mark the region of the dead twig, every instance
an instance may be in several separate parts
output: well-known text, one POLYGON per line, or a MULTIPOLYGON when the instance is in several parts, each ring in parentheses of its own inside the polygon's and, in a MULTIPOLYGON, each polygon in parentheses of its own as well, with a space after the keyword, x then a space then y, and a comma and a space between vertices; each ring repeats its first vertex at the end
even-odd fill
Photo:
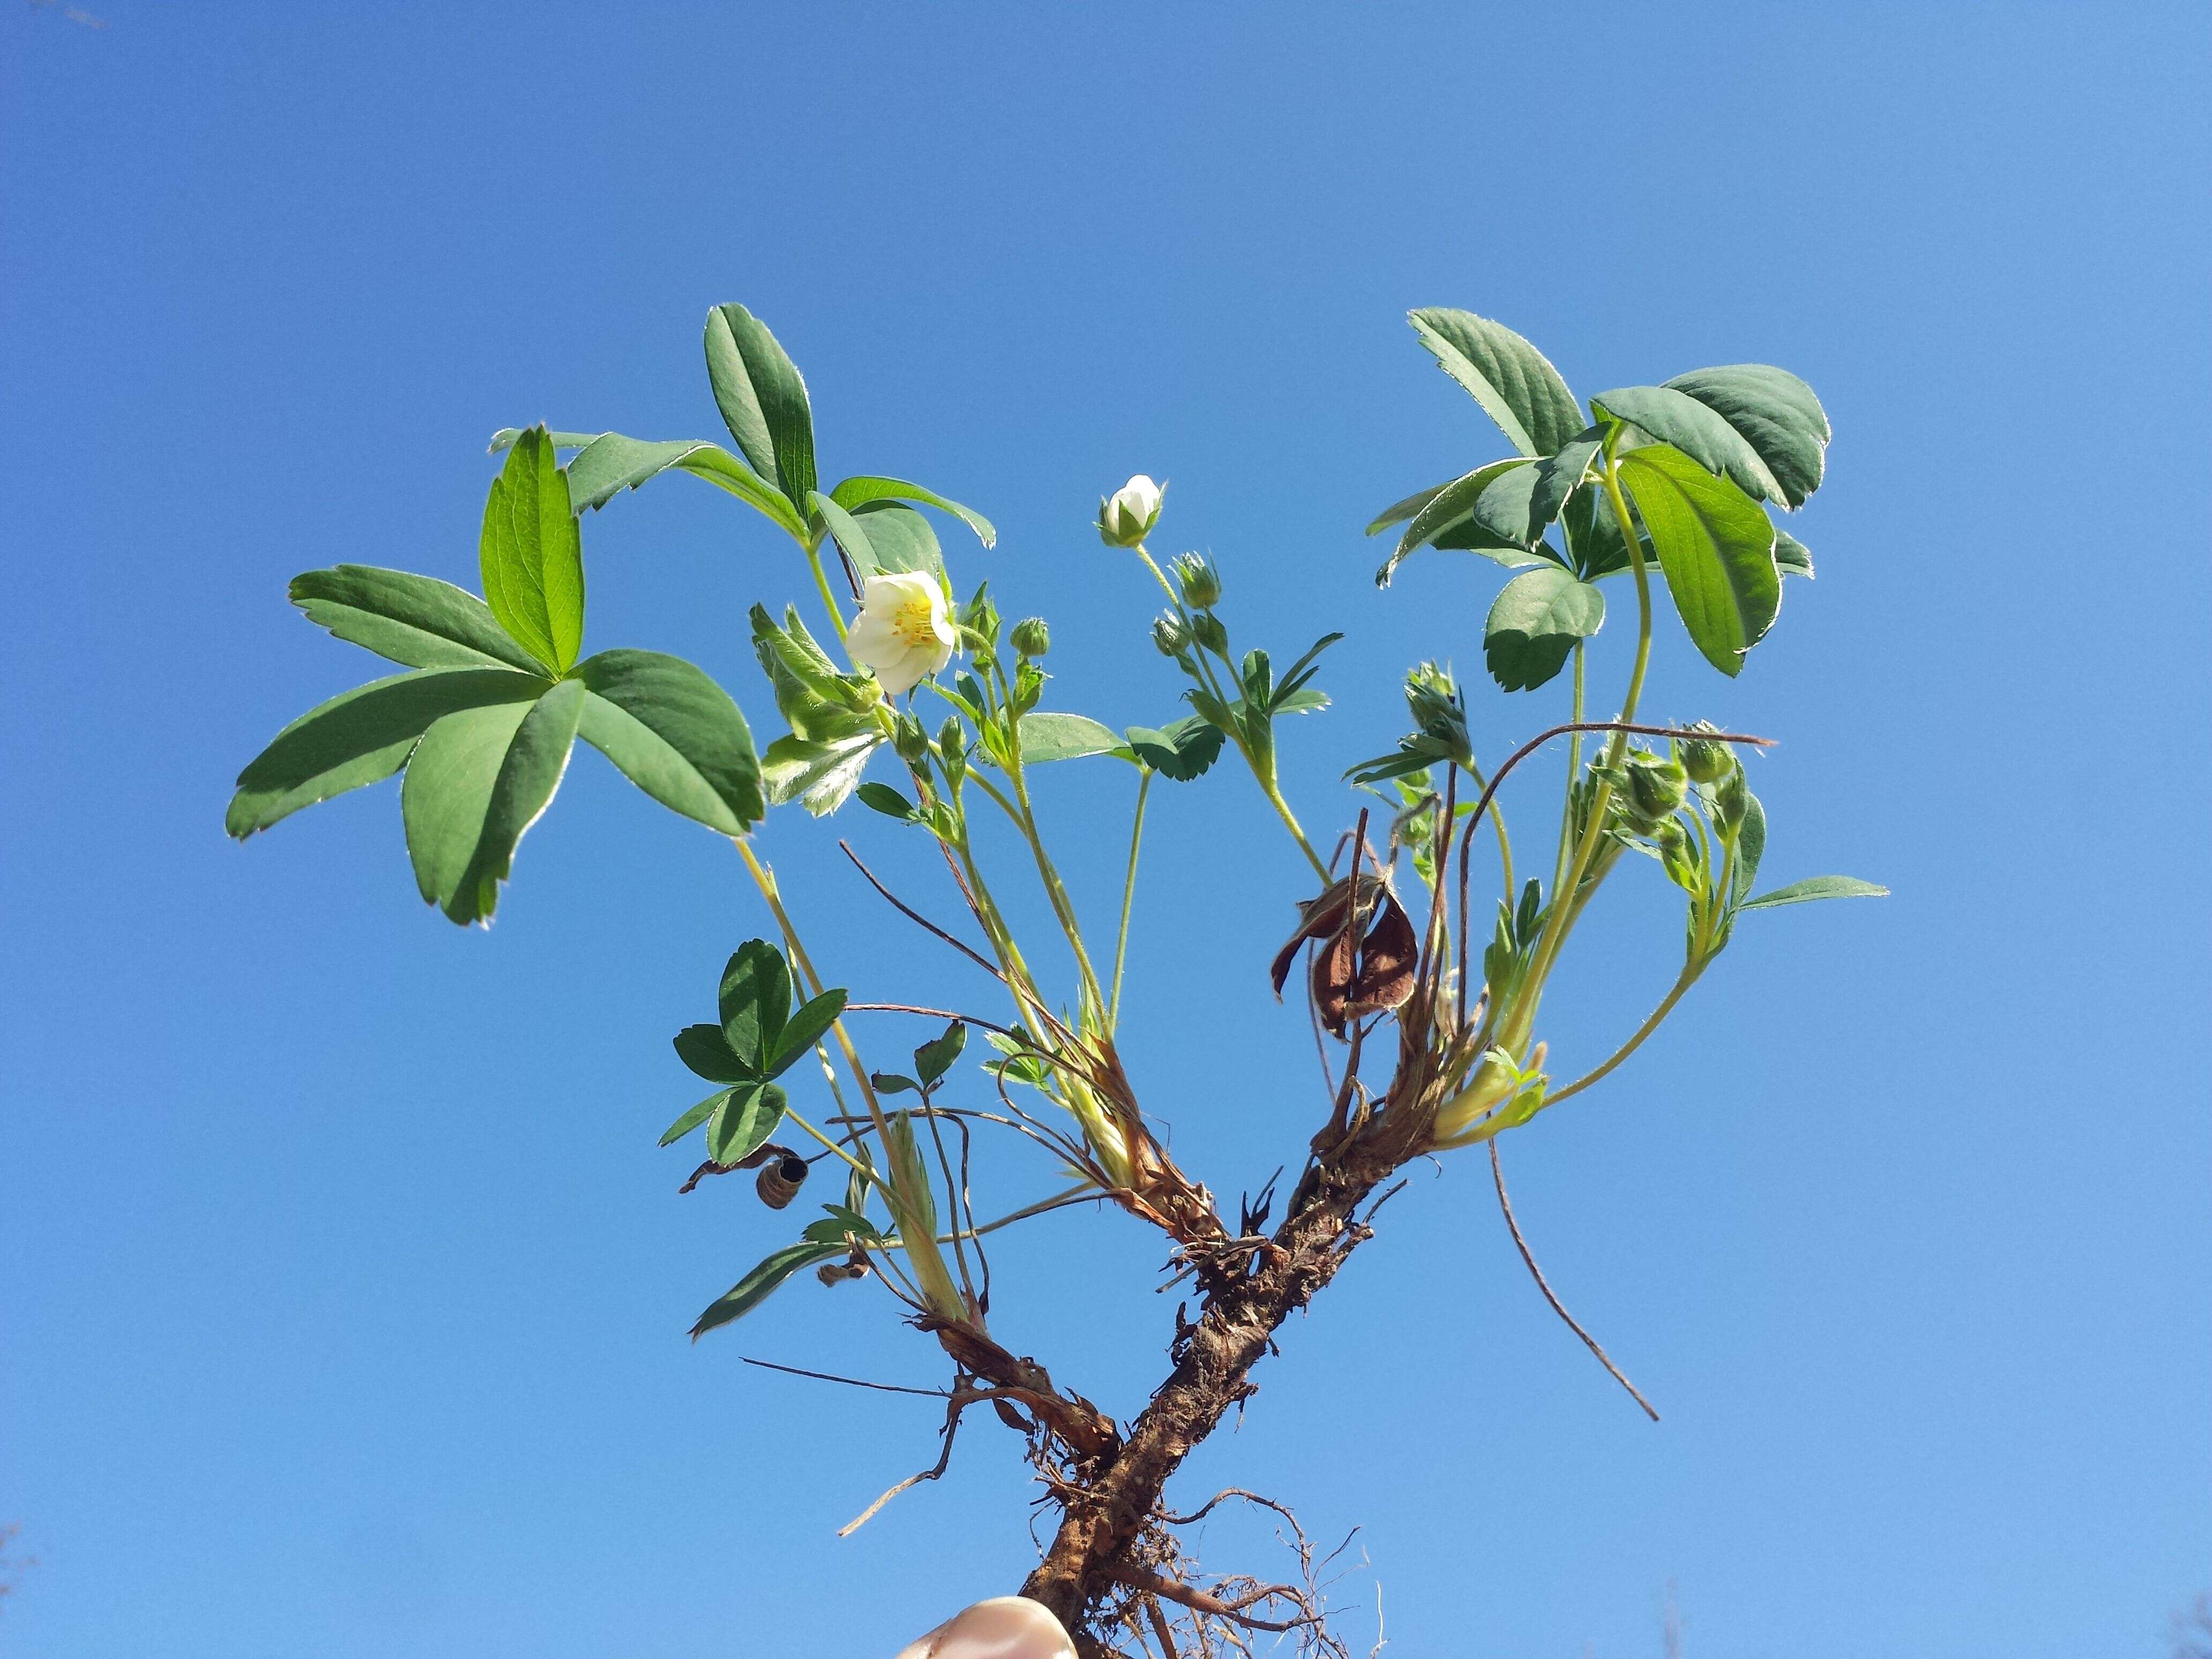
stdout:
POLYGON ((741 1356, 742 1364, 796 1376, 878 1391, 945 1399, 953 1397, 948 1390, 881 1383, 741 1356))

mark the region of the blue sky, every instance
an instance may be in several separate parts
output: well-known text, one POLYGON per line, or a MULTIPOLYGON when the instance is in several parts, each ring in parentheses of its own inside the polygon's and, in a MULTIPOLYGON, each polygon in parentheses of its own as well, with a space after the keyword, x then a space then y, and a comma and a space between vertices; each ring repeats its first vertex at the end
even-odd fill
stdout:
MULTIPOLYGON (((1462 305, 1529 334, 1583 393, 1722 362, 1777 361, 1813 381, 1837 426, 1827 487, 1794 526, 1820 562, 1741 679, 1725 684, 1662 631, 1650 710, 1743 723, 1782 740, 1758 770, 1777 878, 1840 870, 1888 882, 1893 899, 1755 916, 1675 1021, 1614 1081, 1509 1139, 1516 1206, 1557 1287, 1665 1414, 1647 1424, 1539 1300, 1471 1158, 1423 1172, 1176 1490, 1261 1486, 1371 1564, 1340 1593, 1386 1607, 1393 1655, 1653 1655, 1669 1580, 1696 1659, 2156 1656, 2168 1612, 2212 1585, 2206 827, 2208 16, 2201 8, 798 7, 163 7, 0 8, 0 650, 9 992, 0 1026, 0 1513, 35 1560, 0 1610, 9 1650, 73 1659, 879 1654, 1025 1569, 1024 1481, 1011 1436, 971 1425, 952 1471, 840 1543, 835 1528, 933 1453, 932 1407, 748 1370, 740 1354, 927 1385, 942 1365, 868 1289, 801 1286, 695 1348, 688 1322, 787 1227, 653 1141, 690 1092, 666 1037, 707 1011, 722 956, 766 925, 731 849, 580 759, 488 933, 453 929, 416 900, 390 788, 315 810, 240 850, 219 829, 234 773, 292 714, 376 671, 288 611, 289 574, 347 559, 472 580, 489 431, 516 422, 714 436, 697 331, 709 304, 740 299, 769 320, 810 378, 828 468, 924 478, 998 520, 995 553, 946 537, 957 574, 1054 623, 1054 702, 1124 724, 1175 713, 1144 582, 1087 528, 1097 495, 1138 469, 1172 478, 1163 543, 1217 555, 1238 639, 1290 650, 1342 627, 1322 682, 1338 702, 1287 742, 1291 798, 1320 826, 1353 810, 1329 780, 1401 729, 1396 677, 1423 655, 1458 660, 1491 754, 1557 716, 1559 688, 1506 700, 1479 672, 1491 566, 1434 555, 1378 593, 1360 527, 1380 506, 1501 449, 1403 325, 1409 306, 1462 305)), ((1185 1164, 1232 1196, 1303 1146, 1316 1099, 1304 1025, 1263 984, 1302 870, 1250 788, 1227 772, 1158 799, 1132 954, 1131 1067, 1185 1164)), ((805 596, 787 544, 705 485, 670 478, 589 521, 590 640, 693 656, 765 724, 744 609, 805 596)), ((1154 1237, 1082 1215, 1044 1222, 1000 1251, 1000 1334, 1126 1417, 1165 1366, 1154 1237)), ((829 827, 779 815, 761 835, 834 979, 878 998, 985 995, 847 872, 829 827)), ((1555 1055, 1601 1055, 1662 988, 1679 922, 1656 878, 1626 871, 1547 1009, 1555 1055)), ((1104 765, 1054 779, 1044 811, 1081 903, 1103 918, 1116 896, 1128 780, 1104 765)), ((889 876, 943 914, 942 878, 889 823, 838 820, 889 876)), ((1268 1571, 1265 1530, 1219 1529, 1212 1565, 1268 1571)), ((1017 1202, 1050 1175, 1008 1153, 988 1189, 1017 1202)))

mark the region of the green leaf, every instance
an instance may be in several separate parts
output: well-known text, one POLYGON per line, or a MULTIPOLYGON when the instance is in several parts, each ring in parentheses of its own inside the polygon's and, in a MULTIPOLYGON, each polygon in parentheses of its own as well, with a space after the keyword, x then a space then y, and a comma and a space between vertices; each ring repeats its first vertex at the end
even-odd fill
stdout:
POLYGON ((567 465, 571 501, 576 513, 599 508, 623 489, 634 489, 671 467, 678 467, 699 451, 720 447, 704 441, 643 441, 610 432, 592 439, 567 465))
POLYGON ((1814 577, 1814 563, 1809 551, 1802 542, 1778 528, 1776 532, 1775 556, 1778 568, 1784 575, 1800 575, 1809 580, 1814 577))
POLYGON ((744 942, 727 962, 718 989, 718 1007, 727 1046, 754 1076, 769 1076, 769 1063, 791 1012, 792 980, 781 951, 767 941, 757 939, 744 942))
POLYGON ((902 1073, 878 1072, 871 1074, 871 1081, 879 1094, 895 1095, 905 1092, 920 1092, 921 1085, 902 1073))
POLYGON ((763 478, 774 480, 803 518, 817 482, 811 408, 802 376, 769 330, 744 307, 735 303, 719 306, 708 313, 704 345, 710 379, 720 412, 744 455, 763 478))
POLYGON ((1179 719, 1160 730, 1132 726, 1125 732, 1127 742, 1138 760, 1163 776, 1176 781, 1191 781, 1206 774, 1220 754, 1224 740, 1220 730, 1196 714, 1179 719))
POLYGON ((695 1341, 707 1331, 738 1320, 760 1304, 794 1273, 805 1267, 847 1252, 843 1243, 804 1241, 779 1249, 763 1260, 741 1280, 702 1314, 690 1334, 695 1341))
POLYGON ((686 1110, 661 1136, 658 1144, 663 1147, 675 1144, 707 1120, 728 1097, 732 1091, 725 1089, 717 1091, 686 1110))
POLYGON ((575 660, 580 641, 585 606, 580 532, 570 506, 568 480, 555 463, 554 446, 543 428, 532 428, 515 443, 488 497, 480 542, 480 563, 487 604, 501 626, 537 659, 556 673, 565 673, 575 660))
POLYGON ((597 653, 577 666, 573 676, 588 689, 578 732, 649 796, 678 813, 734 836, 759 821, 764 811, 760 771, 748 726, 732 699, 699 667, 672 656, 631 649, 597 653))
POLYGON ((1507 584, 1493 604, 1486 623, 1485 655, 1491 675, 1504 690, 1534 690, 1557 675, 1577 641, 1596 634, 1603 623, 1606 605, 1601 591, 1565 570, 1546 568, 1527 571, 1507 584))
POLYGON ((861 574, 922 573, 947 582, 940 543, 930 522, 916 510, 890 501, 863 505, 851 514, 852 520, 863 528, 874 556, 874 571, 861 574))
POLYGON ((823 817, 834 812, 852 794, 870 757, 887 739, 872 726, 851 737, 817 741, 792 735, 772 743, 762 761, 762 774, 770 804, 783 805, 797 799, 812 816, 823 817))
POLYGON ((685 1026, 672 1041, 680 1060, 694 1073, 708 1080, 726 1085, 757 1080, 757 1073, 740 1061, 733 1053, 720 1025, 703 1023, 685 1026))
POLYGON ((1328 694, 1316 688, 1304 687, 1286 694, 1278 691, 1267 712, 1273 714, 1303 714, 1324 709, 1330 704, 1328 694))
POLYGON ((967 1028, 963 1023, 957 1019, 951 1022, 943 1034, 916 1048, 914 1053, 916 1079, 924 1088, 933 1087, 957 1059, 964 1047, 967 1028))
POLYGON ((1448 374, 1474 396, 1524 457, 1553 454, 1587 424, 1571 392, 1548 361, 1526 339, 1498 323, 1454 308, 1425 308, 1409 313, 1419 337, 1448 374))
POLYGON ((748 1085, 732 1091, 713 1115, 708 1133, 708 1156, 714 1163, 726 1166, 738 1164, 765 1143, 781 1121, 787 1102, 784 1091, 774 1084, 748 1085))
POLYGON ((1832 435, 1829 422, 1813 389, 1799 377, 1769 365, 1743 364, 1702 369, 1669 380, 1665 386, 1692 398, 1720 416, 1755 452, 1781 490, 1779 500, 1789 507, 1797 507, 1818 489, 1823 478, 1826 446, 1832 435))
POLYGON ((848 1205, 823 1205, 826 1213, 823 1218, 810 1224, 803 1231, 802 1237, 812 1242, 844 1244, 850 1236, 869 1242, 879 1240, 884 1236, 857 1209, 848 1205))
MULTIPOLYGON (((1397 565, 1410 553, 1434 538, 1440 533, 1469 518, 1475 503, 1495 481, 1529 465, 1526 459, 1516 459, 1485 465, 1439 488, 1413 517, 1393 553, 1376 573, 1376 585, 1387 587, 1397 565)), ((1517 544, 1512 538, 1498 537, 1500 543, 1517 544)))
POLYGON ((917 810, 913 803, 896 789, 887 784, 868 782, 859 785, 856 796, 863 805, 878 812, 902 822, 913 823, 917 816, 917 810))
POLYGON ((241 773, 226 817, 226 832, 241 841, 303 807, 392 775, 406 765, 424 732, 441 719, 464 710, 497 705, 528 706, 549 689, 544 678, 502 668, 440 668, 386 678, 334 697, 290 723, 241 773))
POLYGON ((1024 765, 1103 754, 1128 756, 1128 750, 1121 737, 1098 721, 1079 714, 1052 712, 1032 712, 1020 720, 1021 759, 1024 765))
POLYGON ((1271 695, 1264 701, 1271 712, 1281 712, 1288 701, 1295 696, 1317 671, 1319 658, 1326 649, 1345 637, 1341 632, 1333 631, 1320 639, 1281 673, 1271 695))
POLYGON ((1714 666, 1731 678, 1741 672, 1744 654, 1771 627, 1780 605, 1780 580, 1773 554, 1775 529, 1759 506, 1728 479, 1716 476, 1671 445, 1653 445, 1621 456, 1617 465, 1656 550, 1675 605, 1698 649, 1714 666))
POLYGON ((793 1013, 780 1034, 767 1075, 778 1076, 805 1054, 840 1017, 848 998, 846 990, 833 988, 805 1003, 793 1013))
POLYGON ((908 481, 888 477, 862 475, 844 479, 830 493, 832 500, 849 513, 874 500, 899 500, 919 502, 950 513, 968 525, 986 549, 996 545, 996 529, 988 519, 963 505, 908 481))
POLYGON ((1889 889, 1855 878, 1831 875, 1807 878, 1747 900, 1737 908, 1745 911, 1832 898, 1889 896, 1889 889))
POLYGON ((1370 537, 1390 526, 1413 519, 1449 485, 1449 482, 1419 491, 1386 508, 1366 526, 1363 533, 1370 537))
POLYGON ((1717 412, 1685 392, 1669 386, 1632 386, 1605 392, 1591 399, 1594 410, 1631 423, 1654 439, 1674 446, 1711 472, 1728 477, 1750 496, 1784 503, 1785 495, 1756 449, 1717 412))
MULTIPOLYGON (((1586 581, 1626 571, 1629 568, 1628 548, 1619 531, 1607 492, 1598 483, 1588 483, 1571 495, 1562 511, 1561 523, 1575 571, 1586 581)), ((1638 519, 1638 533, 1647 566, 1656 563, 1657 555, 1638 519)))
POLYGON ((1531 469, 1528 501, 1525 514, 1525 532, 1518 538, 1526 544, 1534 544, 1551 524, 1559 518, 1570 495, 1582 484, 1590 463, 1602 449, 1602 431, 1591 427, 1531 469))
POLYGON ((505 666, 537 673, 540 664, 502 629, 484 601, 451 583, 409 573, 349 564, 301 574, 291 580, 289 598, 313 621, 342 639, 391 659, 419 668, 505 666))
MULTIPOLYGON (((556 449, 579 449, 587 447, 602 434, 555 430, 547 434, 556 449)), ((489 445, 489 453, 498 454, 510 449, 525 434, 526 428, 509 428, 499 429, 493 434, 489 445)))
POLYGON ((507 702, 447 714, 428 727, 408 765, 401 800, 409 848, 422 896, 459 924, 489 921, 520 840, 550 802, 564 773, 586 693, 580 682, 557 683, 533 702, 507 702))
POLYGON ((763 606, 755 604, 749 613, 757 658, 771 682, 778 708, 797 738, 825 741, 877 732, 873 711, 881 696, 872 678, 844 675, 804 626, 794 606, 787 609, 785 625, 779 627, 763 606))

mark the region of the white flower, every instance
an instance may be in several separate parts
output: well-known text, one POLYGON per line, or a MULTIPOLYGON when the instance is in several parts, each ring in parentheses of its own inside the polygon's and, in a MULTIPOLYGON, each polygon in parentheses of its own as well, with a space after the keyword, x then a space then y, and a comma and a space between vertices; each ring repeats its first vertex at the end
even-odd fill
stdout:
POLYGON ((864 584, 861 616, 851 626, 845 644, 855 665, 872 671, 886 695, 898 696, 945 665, 958 639, 940 586, 933 576, 925 573, 897 573, 871 575, 864 584))
POLYGON ((1017 1595, 991 1599, 975 1604, 902 1650, 896 1659, 1074 1659, 1075 1648, 1056 1620, 1039 1603, 1017 1595))
POLYGON ((1133 547, 1142 543, 1159 518, 1164 489, 1147 475, 1135 475, 1109 499, 1102 501, 1098 522, 1101 537, 1109 546, 1133 547))

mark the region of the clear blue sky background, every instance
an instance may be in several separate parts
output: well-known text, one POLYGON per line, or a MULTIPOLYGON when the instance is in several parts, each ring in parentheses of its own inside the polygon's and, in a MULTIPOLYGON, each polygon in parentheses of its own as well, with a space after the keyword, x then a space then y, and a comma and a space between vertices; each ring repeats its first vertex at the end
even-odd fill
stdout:
MULTIPOLYGON (((1889 882, 1884 902, 1746 921, 1735 950, 1619 1080, 1510 1138, 1506 1163, 1533 1242, 1571 1306, 1665 1413, 1654 1427, 1553 1320, 1470 1158, 1419 1175, 1346 1275, 1288 1330, 1242 1431, 1208 1445, 1178 1490, 1238 1482, 1293 1499, 1316 1534, 1361 1530, 1400 1655, 1655 1654, 1664 1586, 1677 1583, 1693 1659, 2156 1656, 2168 1612, 2212 1584, 2212 1114, 2207 1114, 2207 52, 2202 7, 0 7, 0 1515, 38 1561, 0 1607, 0 1647, 54 1659, 883 1655, 953 1607, 1018 1583, 1030 1549, 1013 1437, 973 1424, 945 1481, 840 1542, 834 1529, 933 1452, 928 1404, 752 1370, 743 1353, 920 1384, 941 1378, 871 1287, 795 1285, 754 1321, 694 1347, 697 1309, 788 1233, 733 1181, 679 1198, 692 1158, 653 1141, 693 1093, 666 1041, 763 916, 731 849, 644 801, 588 752, 527 844, 495 929, 465 934, 425 911, 388 787, 291 821, 246 850, 219 830, 236 769, 289 717, 378 670, 283 601, 294 572, 342 559, 473 580, 487 434, 541 419, 649 436, 715 436, 699 325, 711 303, 742 299, 771 322, 808 374, 830 471, 886 471, 935 483, 998 520, 995 553, 947 536, 957 574, 1051 617, 1054 696, 1119 724, 1174 713, 1170 672, 1143 642, 1154 595, 1087 527, 1100 490, 1139 468, 1172 477, 1163 541, 1212 549, 1240 641, 1297 650, 1328 627, 1335 708, 1289 742, 1291 793, 1311 823, 1352 807, 1329 781, 1402 720, 1397 676, 1449 654, 1492 754, 1556 715, 1559 691, 1506 701, 1480 674, 1480 619, 1500 578, 1487 564, 1435 556, 1385 594, 1358 532, 1411 489, 1500 452, 1480 413, 1427 362, 1401 319, 1453 303, 1509 321, 1586 393, 1713 362, 1773 361, 1820 390, 1838 432, 1828 484, 1795 526, 1820 561, 1773 636, 1726 684, 1663 634, 1654 714, 1741 721, 1783 740, 1759 769, 1776 879, 1844 870, 1889 882)), ((1158 799, 1133 951, 1137 1084, 1217 1192, 1294 1160, 1316 1111, 1304 1019, 1268 1000, 1262 976, 1302 868, 1247 784, 1228 771, 1158 799)), ((788 545, 730 500, 680 477, 618 501, 586 525, 592 639, 678 651, 707 664, 758 715, 744 607, 804 595, 788 545)), ((1164 1367, 1158 1239, 1078 1215, 999 1251, 1000 1333, 1123 1416, 1164 1367)), ((835 978, 874 996, 988 1000, 835 857, 849 833, 931 909, 951 908, 927 855, 881 821, 776 817, 763 836, 835 978)), ((1586 1064, 1622 1036, 1663 985, 1679 923, 1652 872, 1631 868, 1552 1001, 1553 1051, 1586 1064)), ((1070 767, 1046 793, 1079 901, 1106 925, 1125 831, 1128 778, 1070 767)), ((992 1164, 985 1201, 1041 1191, 1050 1172, 1011 1152, 992 1164)), ((1212 1563, 1265 1571, 1265 1532, 1224 1527, 1212 1563)))

